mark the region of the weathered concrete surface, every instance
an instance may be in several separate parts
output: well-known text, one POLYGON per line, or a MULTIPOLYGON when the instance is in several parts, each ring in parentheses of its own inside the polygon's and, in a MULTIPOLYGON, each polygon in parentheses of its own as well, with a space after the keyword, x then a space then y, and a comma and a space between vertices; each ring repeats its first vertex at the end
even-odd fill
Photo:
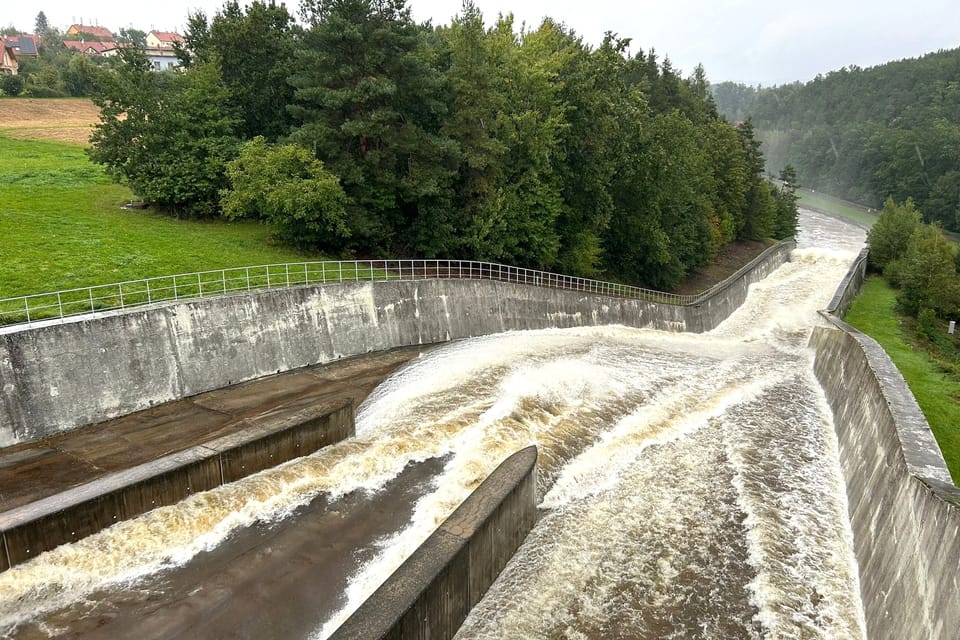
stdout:
POLYGON ((696 306, 680 307, 593 294, 484 280, 435 280, 356 283, 284 289, 171 304, 0 334, 0 444, 39 438, 247 380, 364 353, 514 330, 616 324, 681 331, 705 331, 715 326, 743 301, 748 286, 788 260, 791 242, 770 249, 713 296, 696 306))
POLYGON ((14 566, 57 546, 84 538, 123 520, 131 519, 158 507, 175 504, 193 494, 235 481, 262 470, 311 453, 355 434, 352 402, 337 406, 319 405, 278 421, 251 426, 228 436, 115 473, 34 502, 0 513, 0 533, 9 566, 14 566))
MULTIPOLYGON (((811 345, 815 350, 815 370, 833 412, 840 448, 840 458, 846 485, 868 637, 896 640, 911 638, 954 640, 960 628, 960 572, 960 490, 953 486, 941 453, 925 419, 899 372, 879 345, 829 313, 823 314, 836 328, 817 327, 812 334, 811 345)), ((863 263, 857 262, 831 304, 831 310, 844 310, 863 279, 863 263)))
POLYGON ((170 640, 285 639, 308 638, 344 604, 350 578, 379 552, 378 541, 403 531, 412 517, 416 503, 443 471, 445 459, 436 458, 412 464, 378 492, 356 491, 331 502, 323 494, 279 522, 259 523, 235 531, 228 542, 194 557, 184 566, 140 580, 135 589, 120 588, 96 593, 18 629, 17 638, 49 638, 43 629, 69 630, 64 637, 88 640, 170 640))
POLYGON ((2 568, 18 563, 65 542, 73 541, 156 507, 177 502, 195 492, 207 490, 318 449, 353 434, 353 404, 361 402, 384 377, 420 352, 419 348, 384 352, 272 377, 169 404, 89 428, 67 432, 40 442, 27 443, 0 450, 0 494, 3 498, 0 520, 2 568))
POLYGON ((507 459, 481 485, 332 636, 331 640, 415 640, 445 640, 452 638, 472 608, 482 597, 532 528, 536 518, 536 447, 528 447, 507 459))

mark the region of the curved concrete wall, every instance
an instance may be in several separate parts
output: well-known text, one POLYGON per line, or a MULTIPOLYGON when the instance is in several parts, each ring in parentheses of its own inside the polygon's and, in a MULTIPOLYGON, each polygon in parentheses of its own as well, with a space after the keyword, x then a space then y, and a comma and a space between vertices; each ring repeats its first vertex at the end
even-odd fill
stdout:
POLYGON ((788 260, 792 241, 771 248, 702 303, 694 306, 679 306, 488 280, 437 280, 354 283, 285 289, 170 304, 0 334, 0 446, 106 420, 165 402, 267 375, 349 356, 403 346, 434 343, 512 330, 615 324, 679 331, 704 331, 715 327, 745 300, 749 284, 761 279, 788 260))
POLYGON ((453 637, 470 611, 480 600, 532 528, 536 519, 536 447, 529 447, 514 454, 501 464, 415 552, 364 603, 332 636, 330 640, 446 640, 453 637))
POLYGON ((827 312, 822 313, 834 326, 815 328, 810 342, 815 351, 815 371, 833 411, 846 487, 869 639, 954 639, 960 628, 960 573, 960 491, 953 485, 941 453, 923 415, 899 372, 879 344, 838 319, 832 312, 844 312, 863 279, 864 260, 859 260, 851 269, 827 312))

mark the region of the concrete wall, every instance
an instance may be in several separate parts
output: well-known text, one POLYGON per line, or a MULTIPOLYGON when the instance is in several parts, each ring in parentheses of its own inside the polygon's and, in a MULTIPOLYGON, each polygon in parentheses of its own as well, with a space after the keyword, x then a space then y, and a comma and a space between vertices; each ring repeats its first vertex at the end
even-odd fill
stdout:
MULTIPOLYGON (((960 571, 960 491, 952 483, 940 451, 924 417, 896 367, 877 342, 851 328, 829 312, 822 313, 833 326, 815 328, 810 342, 815 351, 815 372, 822 385, 834 416, 854 538, 869 639, 956 639, 960 625, 960 571)), ((863 262, 855 263, 830 306, 832 311, 844 311, 863 280, 863 262)))
POLYGON ((720 290, 698 305, 685 307, 487 280, 439 280, 354 283, 275 290, 165 305, 0 334, 0 447, 124 415, 157 404, 267 375, 358 354, 402 346, 433 343, 512 330, 615 324, 679 331, 704 331, 714 327, 745 300, 747 287, 787 261, 792 242, 773 247, 720 290))
POLYGON ((446 640, 453 637, 470 611, 482 597, 532 528, 536 518, 536 447, 528 447, 507 459, 481 485, 332 636, 330 640, 446 640))
POLYGON ((232 434, 96 480, 61 493, 0 514, 0 571, 25 561, 59 545, 81 539, 123 520, 129 519, 161 506, 174 504, 194 493, 208 490, 304 455, 354 435, 355 431, 353 405, 349 402, 340 406, 311 408, 310 413, 297 413, 295 421, 265 425, 232 434))

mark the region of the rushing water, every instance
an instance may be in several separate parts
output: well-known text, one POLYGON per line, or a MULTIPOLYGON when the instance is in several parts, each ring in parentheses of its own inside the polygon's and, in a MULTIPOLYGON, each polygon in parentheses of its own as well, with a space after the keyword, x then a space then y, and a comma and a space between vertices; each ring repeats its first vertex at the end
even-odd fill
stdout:
POLYGON ((856 638, 864 636, 856 573, 830 415, 812 373, 806 337, 863 241, 863 232, 821 216, 803 213, 800 246, 789 263, 752 289, 747 303, 715 331, 701 336, 612 327, 508 333, 449 344, 426 354, 385 383, 359 410, 357 437, 300 460, 129 521, 0 574, 0 632, 15 633, 18 625, 104 589, 136 589, 142 577, 183 563, 251 522, 279 520, 321 493, 331 498, 359 489, 376 492, 412 462, 445 456, 443 470, 417 503, 409 526, 380 543, 381 552, 353 577, 345 606, 313 635, 323 639, 509 454, 531 443, 540 448, 538 487, 542 517, 527 541, 461 631, 460 638, 856 638))

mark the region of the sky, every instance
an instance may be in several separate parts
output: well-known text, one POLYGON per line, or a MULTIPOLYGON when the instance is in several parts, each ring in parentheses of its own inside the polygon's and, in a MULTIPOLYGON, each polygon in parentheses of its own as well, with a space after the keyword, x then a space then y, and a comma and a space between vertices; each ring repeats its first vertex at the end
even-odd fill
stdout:
MULTIPOLYGON (((475 0, 489 25, 501 13, 514 12, 516 23, 536 27, 546 15, 567 26, 596 46, 607 30, 632 40, 632 51, 655 49, 660 57, 668 56, 675 68, 688 76, 699 62, 704 65, 710 82, 734 81, 767 86, 812 79, 818 74, 853 65, 864 67, 944 49, 960 47, 960 22, 957 18, 957 0, 804 0, 793 2, 758 0, 475 0)), ((223 0, 167 0, 158 4, 115 0, 88 0, 81 2, 62 0, 40 0, 32 2, 5 1, 0 9, 0 25, 32 31, 38 11, 43 10, 51 24, 65 30, 74 21, 105 26, 116 32, 120 27, 182 31, 188 12, 199 9, 211 16, 223 5, 223 0)), ((416 20, 445 24, 460 10, 460 0, 410 0, 408 4, 416 20)), ((295 12, 299 2, 292 0, 286 4, 295 12)))

